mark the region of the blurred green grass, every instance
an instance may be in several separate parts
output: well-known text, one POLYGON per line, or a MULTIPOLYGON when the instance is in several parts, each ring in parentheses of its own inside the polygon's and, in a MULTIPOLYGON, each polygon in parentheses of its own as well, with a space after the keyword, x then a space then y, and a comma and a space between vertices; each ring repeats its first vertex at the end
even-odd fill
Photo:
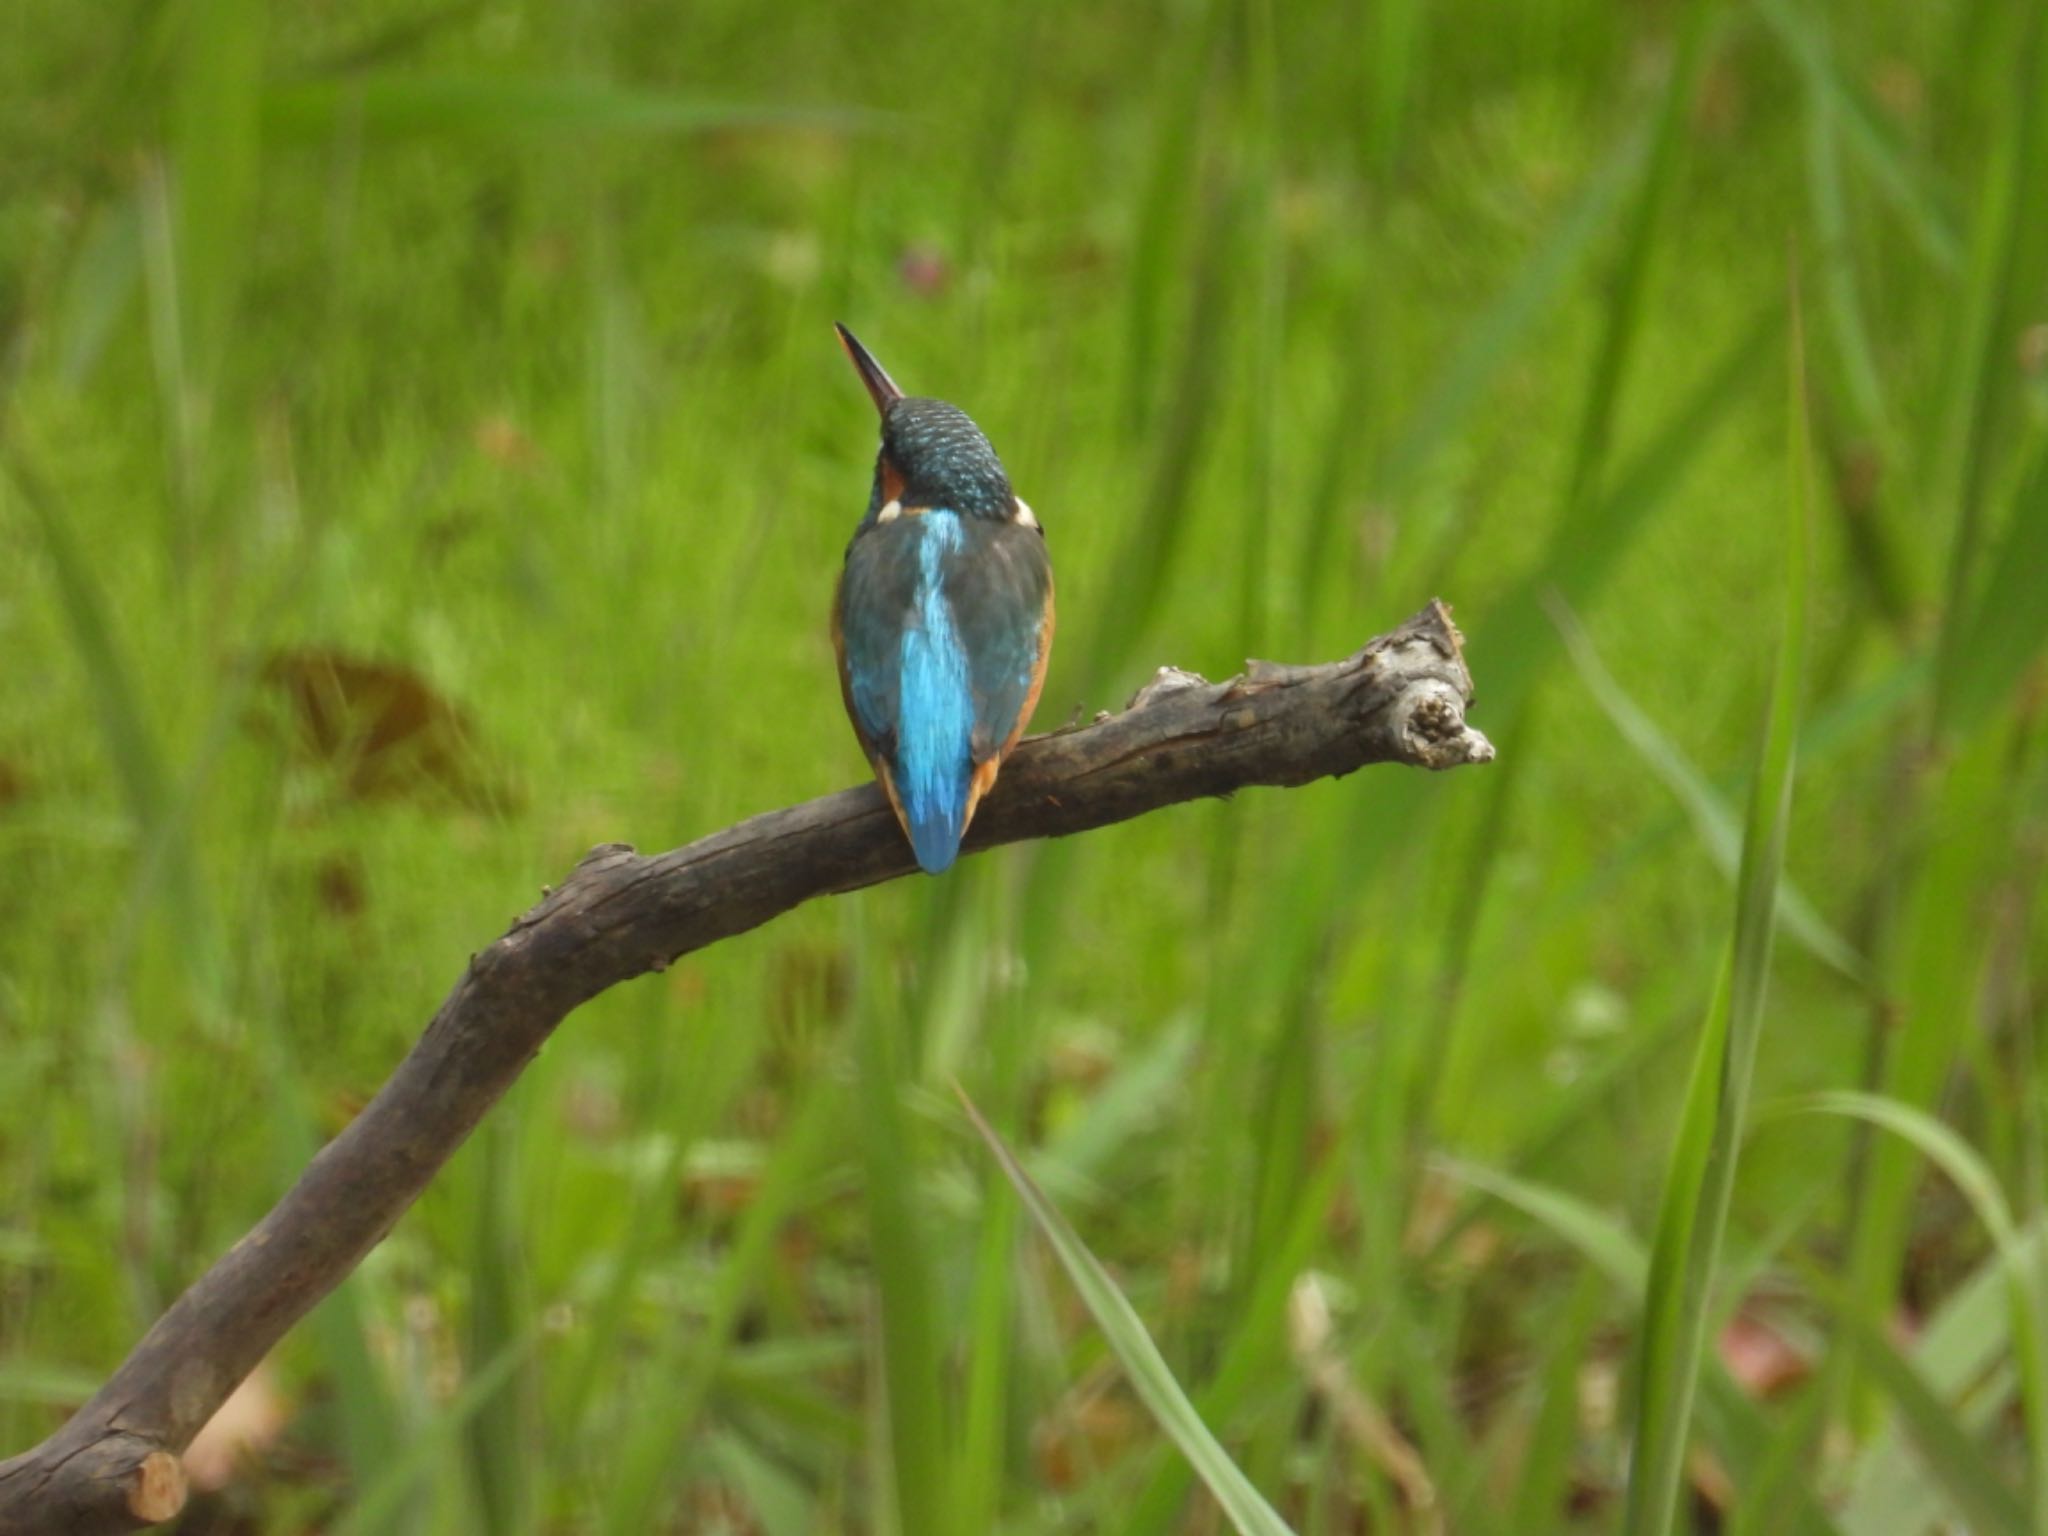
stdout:
POLYGON ((1753 1025, 1758 1096, 1865 1090, 1950 1125, 2010 1213, 1988 1234, 1904 1140, 1812 1127, 1740 1140, 1725 1237, 1666 1326, 1703 1330, 1698 1412, 1675 1393, 1679 1529, 1917 1531, 2048 1508, 2037 1383, 2011 1366, 2041 1299, 2044 551, 2048 551, 2048 46, 2027 0, 1274 4, 821 7, 25 0, 0 19, 0 1450, 37 1440, 383 1078, 470 952, 597 840, 663 847, 860 777, 824 625, 839 553, 864 500, 873 420, 829 333, 847 319, 909 387, 960 402, 988 429, 1053 542, 1063 623, 1039 726, 1119 702, 1162 661, 1227 676, 1247 654, 1341 655, 1439 593, 1457 604, 1498 766, 1432 780, 1390 772, 1168 814, 802 911, 579 1013, 424 1202, 276 1361, 288 1426, 190 1526, 195 1531, 1209 1531, 1219 1517, 1143 1410, 945 1087, 956 1076, 1116 1281, 1208 1425, 1297 1530, 1622 1530, 1639 1322, 1674 1304, 1645 1254, 1685 1189, 1684 1080, 1736 922, 1734 838, 1779 654, 1788 259, 1803 290, 1817 483, 1804 702, 1782 889, 1761 885, 1783 928, 1753 1025), (1328 1389, 1330 1360, 1427 1470, 1432 1505, 1328 1389), (1304 1276, 1332 1308, 1314 1372, 1287 1332, 1304 1276), (1792 1362, 1765 1387, 1737 1347, 1762 1333, 1792 1362))

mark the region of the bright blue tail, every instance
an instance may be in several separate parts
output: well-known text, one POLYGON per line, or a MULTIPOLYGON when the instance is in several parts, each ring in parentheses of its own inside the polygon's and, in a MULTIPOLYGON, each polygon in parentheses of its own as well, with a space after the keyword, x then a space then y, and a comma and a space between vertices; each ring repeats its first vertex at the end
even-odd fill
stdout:
POLYGON ((956 719, 946 710, 904 710, 905 736, 893 774, 908 834, 919 865, 926 873, 941 873, 955 861, 963 831, 971 770, 969 755, 969 728, 964 711, 956 719))
POLYGON ((920 868, 930 874, 938 874, 950 867, 957 857, 965 808, 965 778, 963 774, 958 792, 933 796, 920 803, 905 798, 904 811, 913 850, 920 868))

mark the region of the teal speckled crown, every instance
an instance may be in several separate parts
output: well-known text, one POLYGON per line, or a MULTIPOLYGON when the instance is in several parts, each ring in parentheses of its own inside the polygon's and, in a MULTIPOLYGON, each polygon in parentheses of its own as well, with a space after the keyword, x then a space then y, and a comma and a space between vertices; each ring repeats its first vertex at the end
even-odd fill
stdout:
MULTIPOLYGON (((971 516, 1007 519, 1014 513, 1014 498, 1009 478, 987 437, 966 413, 944 401, 915 397, 896 400, 887 407, 882 417, 882 453, 900 471, 904 483, 897 499, 907 508, 943 508, 971 516)), ((870 516, 877 514, 883 502, 881 478, 878 472, 870 516)))

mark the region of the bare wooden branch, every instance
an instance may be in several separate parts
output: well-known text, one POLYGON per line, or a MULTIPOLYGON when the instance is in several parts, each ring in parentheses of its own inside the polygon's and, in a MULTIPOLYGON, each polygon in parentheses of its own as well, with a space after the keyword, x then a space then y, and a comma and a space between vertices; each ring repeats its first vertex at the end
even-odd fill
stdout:
MULTIPOLYGON (((668 853, 643 858, 619 843, 593 849, 566 880, 472 960, 418 1043, 368 1106, 314 1160, 272 1211, 182 1295, 100 1391, 45 1443, 0 1465, 0 1536, 122 1532, 172 1517, 185 1502, 180 1454, 235 1387, 296 1322, 384 1236, 572 1009, 598 993, 813 899, 913 873, 912 857, 878 789, 869 784, 757 817, 668 853)), ((1259 786, 1295 786, 1381 762, 1440 769, 1491 760, 1494 748, 1464 722, 1472 688, 1446 608, 1438 602, 1344 661, 1302 668, 1253 662, 1242 677, 1217 685, 1167 668, 1121 713, 1023 743, 974 823, 967 849, 1082 832, 1181 801, 1259 786)))

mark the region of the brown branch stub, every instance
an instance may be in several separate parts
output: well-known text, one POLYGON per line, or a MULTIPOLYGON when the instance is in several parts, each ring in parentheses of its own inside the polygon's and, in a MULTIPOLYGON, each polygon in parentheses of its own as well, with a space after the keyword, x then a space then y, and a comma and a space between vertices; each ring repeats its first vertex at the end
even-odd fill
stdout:
POLYGON ((59 1436, 25 1456, 0 1466, 0 1531, 15 1533, 127 1531, 171 1519, 182 1510, 188 1492, 180 1457, 150 1437, 109 1427, 65 1450, 52 1453, 59 1436))
POLYGON ((187 1493, 186 1476, 179 1456, 167 1450, 156 1449, 148 1452, 137 1465, 128 1484, 127 1503, 129 1512, 142 1524, 160 1523, 177 1515, 183 1508, 187 1493))
MULTIPOLYGON (((226 1398, 289 1329, 379 1241, 514 1080, 567 1013, 602 990, 765 922, 802 902, 909 874, 916 866, 879 790, 870 784, 755 817, 671 852, 644 858, 622 843, 599 846, 468 966, 414 1048, 367 1107, 319 1154, 269 1214, 179 1298, 102 1389, 45 1443, 0 1465, 0 1536, 125 1532, 172 1516, 185 1500, 179 1455, 226 1398)), ((1297 786, 1380 762, 1440 769, 1492 760, 1493 746, 1463 718, 1473 692, 1447 608, 1437 602, 1344 661, 1308 667, 1251 662, 1242 676, 1218 685, 1165 669, 1122 713, 1022 743, 969 832, 967 850, 1090 830, 1182 801, 1260 786, 1297 786)))

